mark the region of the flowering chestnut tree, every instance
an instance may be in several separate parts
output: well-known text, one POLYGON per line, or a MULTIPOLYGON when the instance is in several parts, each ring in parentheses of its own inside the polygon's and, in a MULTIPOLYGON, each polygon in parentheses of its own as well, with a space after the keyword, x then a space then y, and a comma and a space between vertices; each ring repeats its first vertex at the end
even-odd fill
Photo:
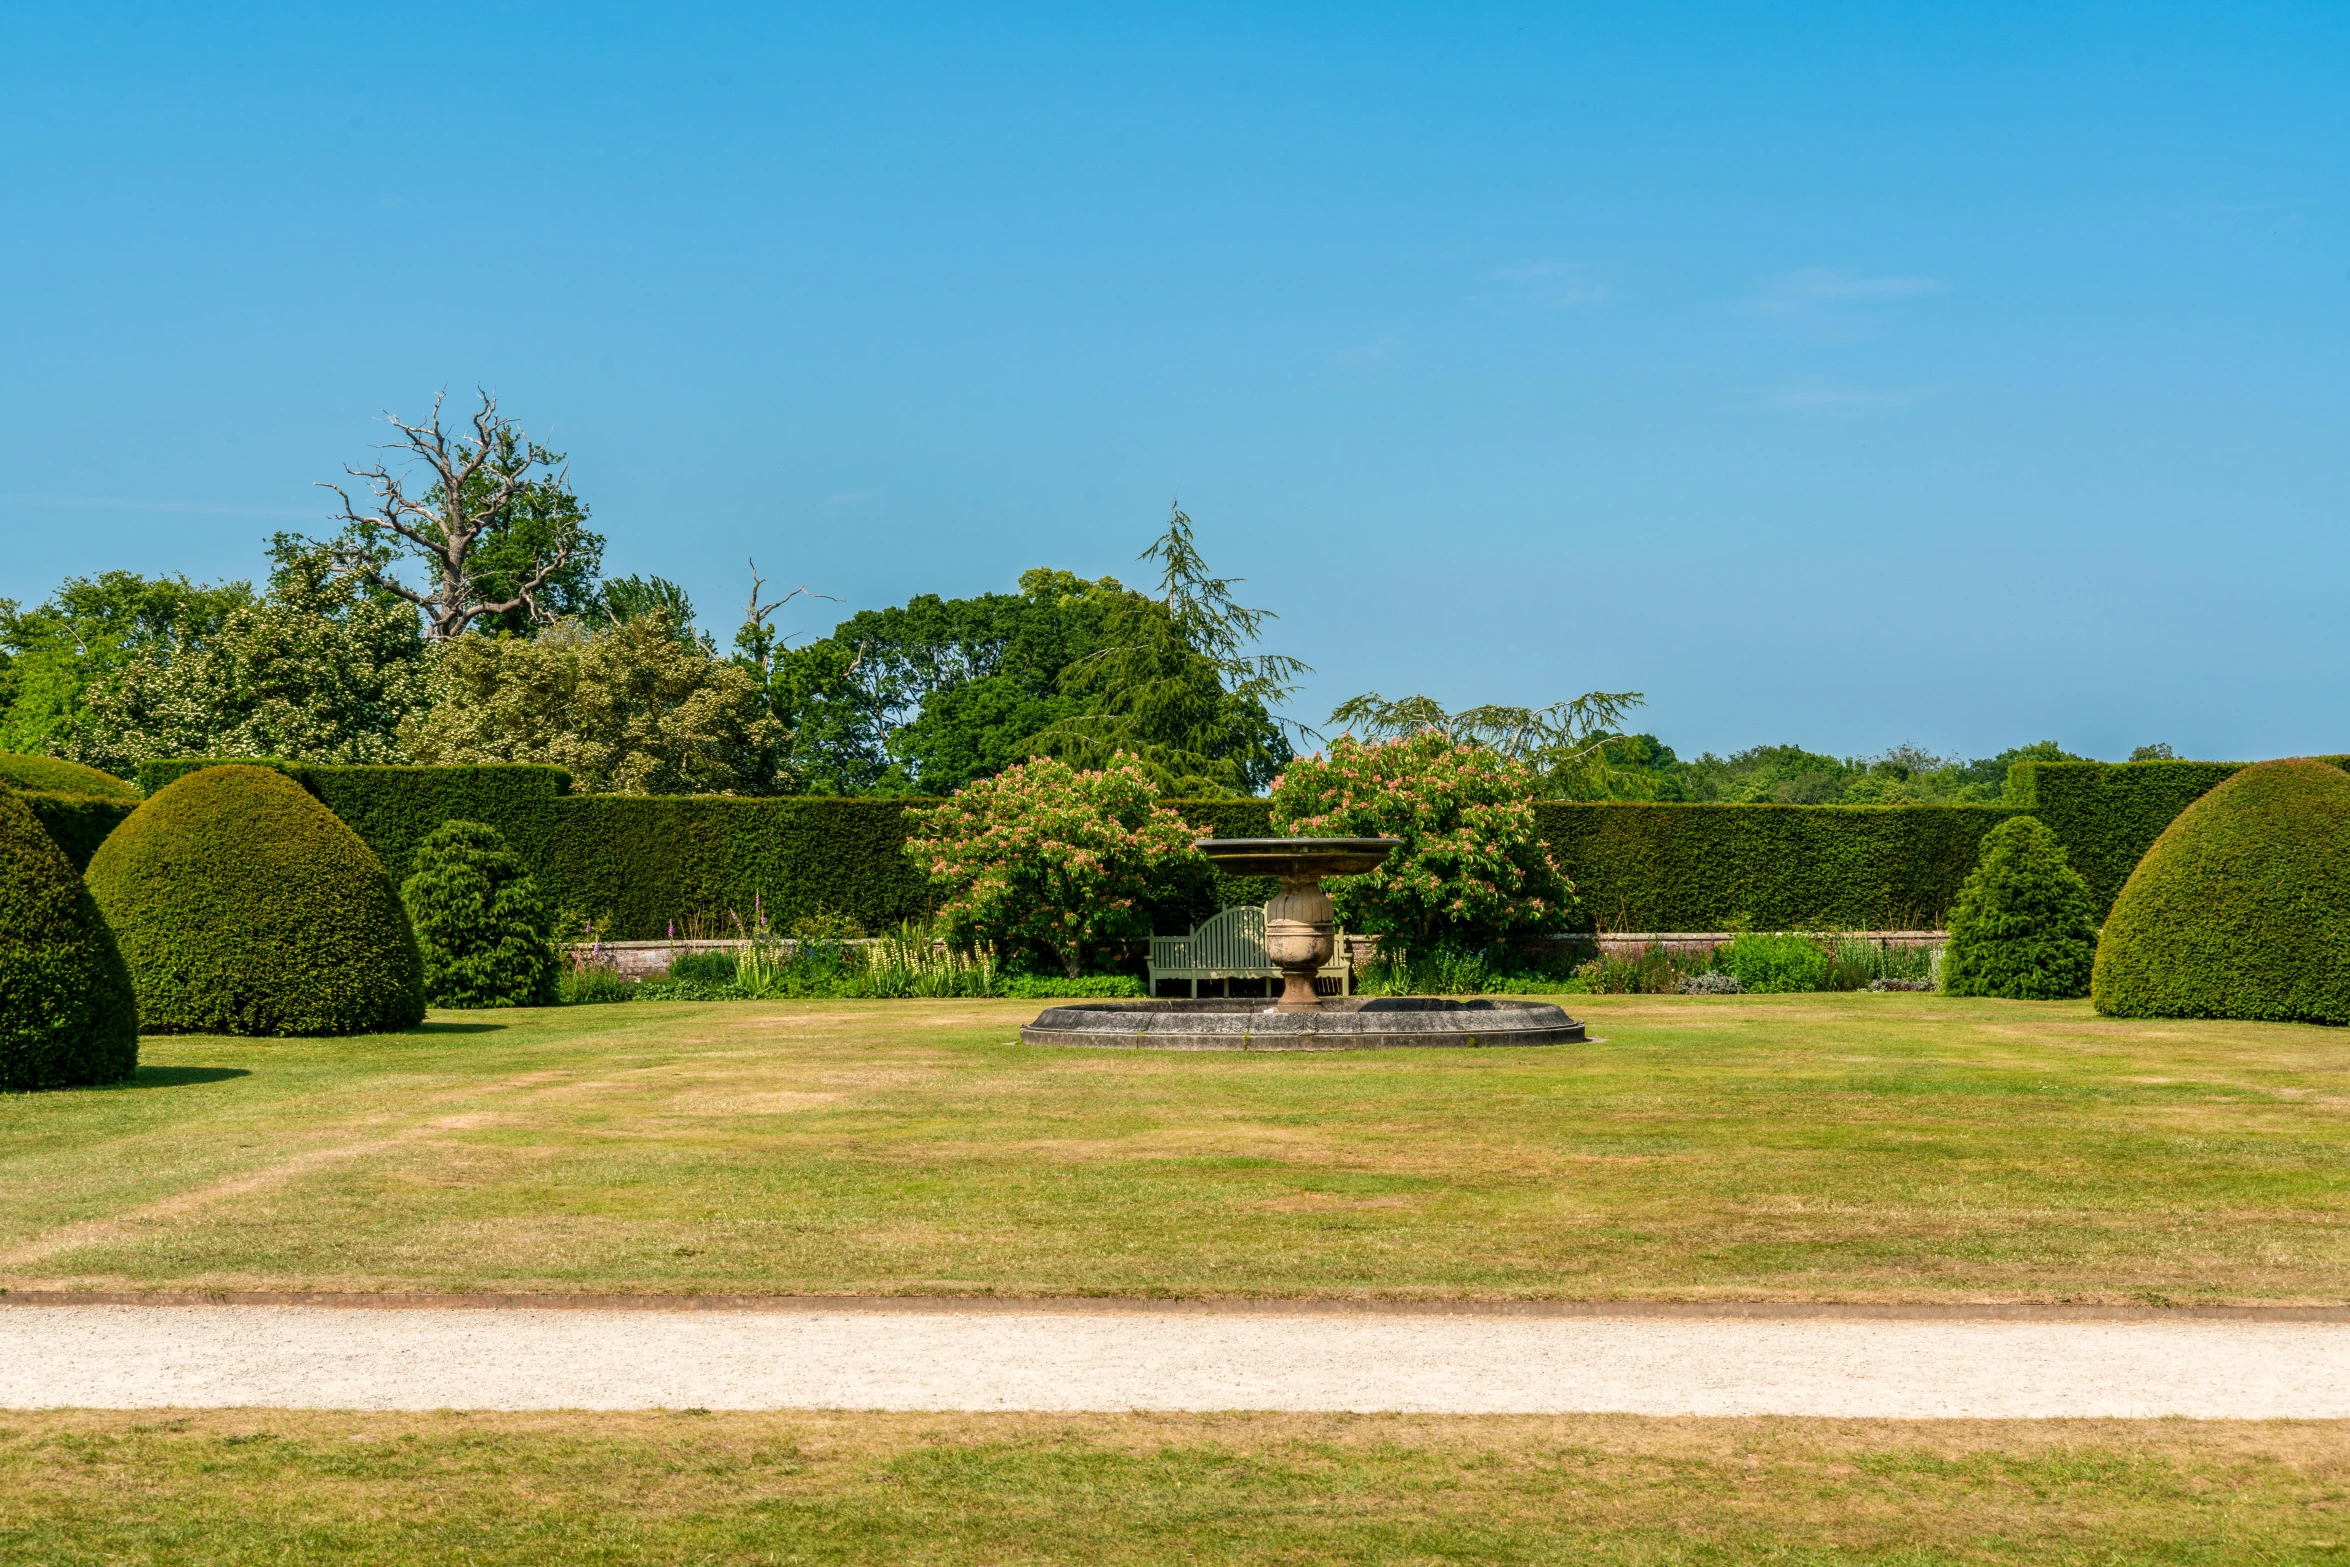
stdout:
POLYGON ((1159 801, 1157 789, 1135 758, 1121 751, 1099 770, 1082 772, 1059 760, 1036 758, 965 786, 941 805, 913 812, 907 849, 949 895, 940 912, 957 942, 987 942, 1001 954, 1024 947, 1049 951, 1073 979, 1082 973, 1087 948, 1105 940, 1149 934, 1143 900, 1164 869, 1199 858, 1192 842, 1199 834, 1159 801))
POLYGON ((1348 929, 1417 941, 1442 937, 1489 938, 1517 931, 1556 929, 1573 910, 1574 890, 1536 828, 1534 805, 1537 777, 1532 766, 1480 745, 1454 742, 1440 733, 1423 732, 1386 742, 1365 742, 1341 735, 1323 756, 1294 760, 1271 788, 1270 805, 1276 831, 1293 836, 1392 837, 1403 843, 1376 871, 1327 883, 1338 918, 1348 929))

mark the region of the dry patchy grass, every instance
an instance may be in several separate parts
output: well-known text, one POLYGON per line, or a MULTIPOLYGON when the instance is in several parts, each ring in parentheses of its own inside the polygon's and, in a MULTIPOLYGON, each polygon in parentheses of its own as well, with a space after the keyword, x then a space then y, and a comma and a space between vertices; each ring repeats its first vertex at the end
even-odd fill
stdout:
POLYGON ((1304 1296, 2335 1302, 2350 1298, 2350 1035, 2300 1026, 2098 1020, 2085 1006, 1865 995, 1732 998, 1576 997, 1606 1042, 1557 1049, 1244 1056, 1036 1050, 1009 1042, 1033 1002, 639 1004, 496 1014, 442 1013, 413 1035, 340 1041, 150 1038, 137 1087, 0 1098, 0 1284, 24 1287, 446 1289, 1304 1296))
POLYGON ((0 1414, 0 1563, 93 1563, 650 1563, 1339 1562, 1360 1563, 2209 1564, 2350 1561, 2350 1435, 2337 1425, 2091 1422, 1937 1423, 1581 1418, 751 1414, 372 1415, 218 1411, 0 1414))

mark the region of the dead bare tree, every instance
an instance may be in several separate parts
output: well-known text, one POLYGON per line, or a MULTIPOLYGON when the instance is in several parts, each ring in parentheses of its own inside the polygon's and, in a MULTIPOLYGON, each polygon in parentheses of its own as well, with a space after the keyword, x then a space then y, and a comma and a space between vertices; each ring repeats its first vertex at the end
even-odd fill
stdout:
POLYGON ((754 558, 749 561, 752 583, 743 623, 734 642, 738 651, 755 665, 763 676, 772 673, 775 656, 784 650, 787 641, 768 625, 768 619, 776 611, 798 597, 805 596, 839 602, 834 596, 815 592, 804 584, 773 601, 762 604, 760 597, 766 581, 758 572, 754 558))
POLYGON ((431 483, 414 495, 412 479, 381 462, 370 468, 346 467, 347 473, 369 486, 371 507, 361 512, 341 484, 321 483, 341 499, 344 534, 334 547, 338 567, 352 577, 414 605, 426 617, 428 638, 442 641, 462 634, 475 619, 523 608, 534 619, 544 619, 535 595, 568 563, 582 536, 574 520, 533 550, 527 567, 515 573, 507 597, 488 598, 475 567, 476 549, 518 499, 537 485, 568 492, 568 467, 528 440, 512 420, 499 413, 495 396, 481 388, 481 406, 472 416, 471 442, 442 428, 444 392, 436 395, 428 421, 415 425, 384 415, 404 439, 383 447, 427 468, 431 483), (391 573, 402 553, 419 557, 431 581, 427 591, 413 590, 391 573))

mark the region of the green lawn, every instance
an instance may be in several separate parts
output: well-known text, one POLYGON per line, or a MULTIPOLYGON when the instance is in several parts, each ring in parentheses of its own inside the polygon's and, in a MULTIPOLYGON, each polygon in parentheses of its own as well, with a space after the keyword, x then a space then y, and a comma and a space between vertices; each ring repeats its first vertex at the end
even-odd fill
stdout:
POLYGON ((0 1563, 308 1564, 787 1563, 1211 1562, 1780 1564, 2261 1564, 2350 1562, 2350 1441, 2336 1425, 2116 1422, 1926 1423, 1586 1418, 910 1415, 340 1415, 240 1411, 193 1414, 0 1413, 0 1563))
POLYGON ((1243 1056, 1059 1051, 1009 1043, 1036 1002, 639 1004, 500 1014, 442 1014, 415 1035, 343 1041, 148 1040, 139 1083, 124 1089, 0 1097, 0 1286, 443 1289, 1913 1300, 2344 1301, 2350 1286, 2350 1034, 2308 1027, 2104 1021, 2080 1005, 1865 995, 1732 998, 1575 997, 1605 1042, 1556 1049, 1243 1056))

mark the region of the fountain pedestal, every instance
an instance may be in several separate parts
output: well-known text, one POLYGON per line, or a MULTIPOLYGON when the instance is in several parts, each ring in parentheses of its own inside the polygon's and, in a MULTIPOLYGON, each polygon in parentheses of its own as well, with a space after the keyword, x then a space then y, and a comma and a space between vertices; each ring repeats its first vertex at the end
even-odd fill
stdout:
POLYGON ((1284 989, 1275 1004, 1277 1011, 1320 1011, 1323 1004, 1315 988, 1315 978, 1335 952, 1335 922, 1332 901, 1315 878, 1284 878, 1282 891, 1266 905, 1265 949, 1269 961, 1284 972, 1284 989))
POLYGON ((1325 877, 1363 874, 1376 868, 1402 841, 1388 838, 1331 839, 1202 839, 1194 845, 1213 865, 1234 875, 1278 877, 1283 889, 1266 907, 1266 950, 1268 961, 1284 973, 1284 988, 1273 1009, 1280 1012, 1320 1012, 1325 1006, 1315 990, 1314 978, 1335 953, 1335 922, 1332 901, 1321 885, 1325 877))

